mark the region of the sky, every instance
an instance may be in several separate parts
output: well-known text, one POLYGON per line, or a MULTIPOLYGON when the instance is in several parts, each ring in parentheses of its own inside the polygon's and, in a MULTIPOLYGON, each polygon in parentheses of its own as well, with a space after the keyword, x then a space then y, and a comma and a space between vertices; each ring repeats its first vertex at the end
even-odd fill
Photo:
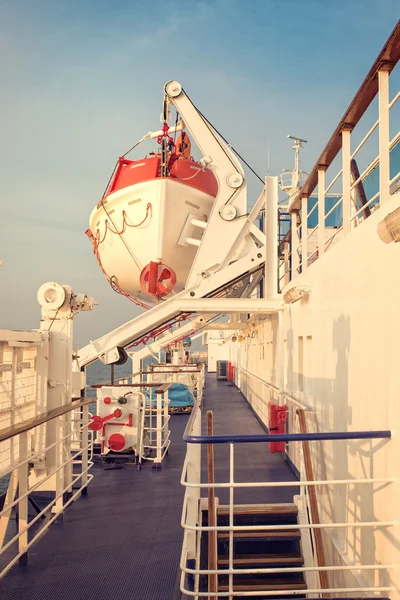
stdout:
MULTIPOLYGON (((100 199, 116 159, 148 131, 159 129, 164 83, 172 78, 180 81, 196 105, 263 178, 267 171, 276 176, 286 167, 291 168, 293 159, 287 133, 308 139, 302 158, 305 171, 312 167, 399 17, 398 0, 335 0, 193 0, 180 3, 167 0, 117 2, 109 0, 0 0, 0 114, 1 132, 0 259, 0 328, 27 330, 39 327, 40 309, 36 299, 37 290, 46 280, 70 285, 75 291, 90 294, 100 303, 91 313, 83 313, 75 318, 75 343, 83 345, 139 314, 136 306, 113 292, 99 268, 85 232, 92 209, 100 199)), ((257 181, 249 179, 249 202, 253 203, 260 191, 257 181)), ((139 148, 132 158, 141 158, 143 151, 139 148)))

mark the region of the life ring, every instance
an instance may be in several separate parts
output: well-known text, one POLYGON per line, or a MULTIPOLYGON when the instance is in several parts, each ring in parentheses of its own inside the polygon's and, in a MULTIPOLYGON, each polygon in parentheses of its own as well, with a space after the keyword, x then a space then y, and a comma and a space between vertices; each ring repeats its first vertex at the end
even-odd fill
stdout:
POLYGON ((152 261, 143 269, 140 275, 140 286, 143 291, 155 297, 162 297, 168 295, 173 289, 176 283, 176 273, 169 267, 161 263, 152 261))
POLYGON ((179 159, 179 157, 183 157, 190 160, 191 154, 191 142, 189 137, 184 130, 177 139, 175 146, 175 153, 179 159))

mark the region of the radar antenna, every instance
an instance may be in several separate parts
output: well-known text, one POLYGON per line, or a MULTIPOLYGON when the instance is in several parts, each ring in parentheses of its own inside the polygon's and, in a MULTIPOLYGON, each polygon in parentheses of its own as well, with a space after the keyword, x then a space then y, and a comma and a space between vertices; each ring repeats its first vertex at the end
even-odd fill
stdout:
POLYGON ((307 173, 304 171, 300 170, 300 151, 304 148, 303 144, 307 143, 307 140, 291 135, 287 135, 287 138, 294 141, 292 148, 295 152, 295 162, 293 170, 284 169, 284 172, 280 175, 279 184, 282 190, 286 192, 290 197, 295 192, 297 192, 304 183, 307 173))

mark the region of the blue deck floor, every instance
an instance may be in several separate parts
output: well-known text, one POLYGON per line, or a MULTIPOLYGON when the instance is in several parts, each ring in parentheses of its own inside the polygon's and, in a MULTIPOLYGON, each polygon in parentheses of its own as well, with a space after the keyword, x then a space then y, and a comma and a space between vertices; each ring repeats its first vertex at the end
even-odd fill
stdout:
MULTIPOLYGON (((206 433, 207 410, 213 410, 214 434, 262 434, 266 432, 239 391, 232 383, 216 381, 215 377, 208 379, 202 418, 202 432, 206 433)), ((235 444, 235 464, 234 477, 236 482, 281 481, 297 481, 295 476, 280 453, 270 454, 267 443, 259 444, 246 443, 244 444, 235 444)), ((272 503, 293 502, 293 494, 298 494, 300 489, 296 486, 281 488, 258 488, 236 489, 234 495, 234 504, 255 503, 272 503)), ((215 482, 229 482, 229 445, 215 445, 215 482)), ((229 491, 220 489, 216 494, 222 504, 228 503, 229 491)), ((204 446, 202 460, 202 481, 206 481, 207 477, 206 468, 206 450, 204 446)))
MULTIPOLYGON (((28 566, 16 565, 0 583, 0 600, 178 600, 177 578, 182 538, 180 523, 183 492, 179 482, 186 448, 182 438, 188 416, 176 415, 171 420, 171 448, 160 472, 153 471, 148 463, 140 473, 131 467, 105 469, 100 465, 95 465, 92 472, 95 476, 89 487, 88 496, 80 499, 67 510, 63 522, 53 525, 30 551, 28 566)), ((225 382, 216 383, 215 375, 207 378, 204 403, 204 419, 206 410, 213 409, 215 433, 262 433, 263 430, 244 399, 232 384, 225 382)), ((269 454, 267 445, 244 444, 237 447, 235 476, 238 481, 282 480, 295 481, 295 477, 281 456, 269 454)), ((289 502, 298 488, 292 486, 279 493, 275 490, 268 491, 240 490, 235 494, 235 502, 289 502)), ((216 481, 228 481, 228 447, 216 447, 216 481)), ((227 501, 227 494, 218 494, 222 503, 227 501)))

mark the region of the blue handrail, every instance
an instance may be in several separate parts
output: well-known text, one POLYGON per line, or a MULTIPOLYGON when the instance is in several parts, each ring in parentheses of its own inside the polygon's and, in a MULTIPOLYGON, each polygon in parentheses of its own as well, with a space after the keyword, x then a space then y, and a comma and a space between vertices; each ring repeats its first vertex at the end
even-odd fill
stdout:
POLYGON ((391 439, 391 430, 365 431, 337 432, 313 433, 283 434, 251 434, 237 435, 233 434, 227 435, 199 436, 190 435, 190 434, 196 414, 199 409, 197 404, 193 410, 185 429, 183 439, 186 443, 197 444, 218 444, 241 443, 258 443, 277 442, 281 441, 286 442, 313 441, 342 440, 371 439, 391 439))

